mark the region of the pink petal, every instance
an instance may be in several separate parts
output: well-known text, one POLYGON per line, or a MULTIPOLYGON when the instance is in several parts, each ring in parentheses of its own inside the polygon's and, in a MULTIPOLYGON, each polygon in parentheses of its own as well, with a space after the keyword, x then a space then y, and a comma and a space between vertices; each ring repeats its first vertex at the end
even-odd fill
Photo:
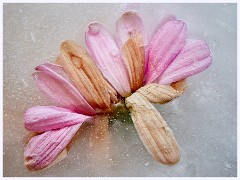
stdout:
POLYGON ((120 48, 122 47, 131 36, 129 35, 139 33, 142 35, 144 43, 143 46, 147 46, 148 43, 147 36, 144 29, 144 25, 142 19, 136 14, 138 13, 133 12, 129 11, 131 12, 125 12, 120 18, 117 22, 116 26, 117 38, 118 44, 120 48))
POLYGON ((96 113, 95 111, 77 90, 65 73, 61 67, 61 66, 53 64, 47 63, 46 63, 36 67, 36 70, 40 72, 36 72, 32 75, 38 88, 42 91, 53 101, 59 105, 59 106, 68 108, 73 110, 79 113, 87 115, 95 115, 96 113))
POLYGON ((147 74, 147 78, 146 82, 149 83, 156 79, 169 65, 175 58, 178 55, 185 43, 185 40, 187 36, 187 28, 185 23, 179 20, 173 20, 166 22, 161 28, 160 27, 152 40, 149 45, 149 55, 147 74))
MULTIPOLYGON (((174 15, 170 15, 165 17, 164 17, 155 28, 153 32, 151 34, 149 38, 150 39, 152 40, 154 37, 156 33, 157 35, 158 30, 165 24, 169 21, 176 20, 176 17, 174 15)), ((146 51, 147 53, 145 54, 146 60, 145 70, 145 74, 146 74, 144 78, 144 82, 146 82, 148 70, 148 62, 149 60, 148 55, 148 51, 149 47, 147 47, 146 51)))
POLYGON ((27 111, 24 116, 24 122, 25 128, 29 130, 30 131, 38 132, 42 132, 57 129, 59 129, 76 124, 82 123, 91 117, 76 113, 73 111, 65 108, 50 106, 36 106, 27 110, 27 111))
POLYGON ((177 18, 173 15, 169 15, 169 16, 164 17, 159 23, 154 30, 150 37, 150 39, 153 39, 155 35, 161 27, 169 21, 177 20, 175 19, 177 18))
POLYGON ((86 31, 85 37, 87 46, 96 64, 102 73, 103 75, 108 81, 116 90, 120 95, 124 97, 128 96, 131 92, 129 79, 128 76, 127 71, 121 58, 120 51, 113 38, 112 37, 103 26, 98 23, 94 22, 96 23, 91 23, 88 27, 86 31))
POLYGON ((45 132, 42 134, 33 137, 29 142, 25 149, 24 155, 25 157, 25 162, 26 166, 30 169, 36 170, 41 169, 49 165, 62 151, 67 145, 80 127, 81 123, 75 125, 63 128, 59 130, 54 130, 45 132))
POLYGON ((160 84, 167 84, 178 81, 180 80, 196 74, 204 70, 209 67, 212 62, 212 58, 210 54, 211 54, 208 46, 206 42, 201 40, 187 40, 186 44, 183 48, 182 50, 176 58, 161 75, 156 81, 160 84))

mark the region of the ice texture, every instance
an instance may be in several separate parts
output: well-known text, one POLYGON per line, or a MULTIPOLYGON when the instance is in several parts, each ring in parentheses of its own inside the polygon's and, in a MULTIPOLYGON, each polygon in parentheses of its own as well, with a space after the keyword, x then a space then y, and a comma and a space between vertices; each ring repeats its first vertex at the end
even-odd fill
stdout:
POLYGON ((236 21, 237 8, 236 4, 3 4, 4 45, 3 43, 4 99, 3 133, 4 137, 3 156, 3 176, 10 176, 237 176, 237 25, 236 21), (23 114, 29 108, 36 105, 54 105, 35 88, 31 75, 34 71, 34 67, 44 62, 53 62, 58 54, 60 43, 67 39, 75 40, 85 47, 84 38, 84 30, 90 22, 97 21, 103 24, 111 33, 115 33, 115 26, 117 18, 125 11, 132 9, 137 10, 143 19, 149 38, 157 25, 165 16, 174 15, 188 25, 188 37, 207 40, 213 56, 213 64, 203 73, 188 78, 189 88, 182 96, 164 105, 155 105, 173 131, 181 149, 181 161, 173 166, 163 165, 154 160, 144 147, 133 126, 129 121, 129 116, 127 112, 123 117, 121 113, 113 117, 110 129, 110 140, 108 161, 101 162, 101 156, 94 155, 88 140, 91 127, 87 126, 80 133, 79 137, 72 146, 68 156, 58 164, 45 170, 30 173, 23 164, 23 155, 26 139, 29 133, 23 126, 23 114))

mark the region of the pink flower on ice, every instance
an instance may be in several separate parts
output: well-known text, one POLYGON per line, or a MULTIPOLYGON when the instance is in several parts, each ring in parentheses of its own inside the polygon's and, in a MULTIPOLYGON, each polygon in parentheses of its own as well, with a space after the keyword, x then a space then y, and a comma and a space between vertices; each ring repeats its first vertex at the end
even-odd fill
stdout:
MULTIPOLYGON (((206 69, 211 64, 212 60, 207 43, 201 40, 187 39, 187 27, 185 23, 172 17, 168 19, 158 27, 152 39, 148 42, 143 23, 141 18, 134 12, 126 12, 118 19, 116 27, 117 43, 107 30, 100 24, 96 22, 90 24, 86 31, 86 43, 88 52, 72 41, 66 41, 62 43, 60 54, 57 59, 56 64, 46 63, 36 67, 37 71, 33 74, 34 80, 39 89, 58 105, 56 106, 38 106, 28 109, 25 115, 25 126, 27 130, 41 133, 31 139, 26 148, 24 153, 26 166, 30 169, 36 170, 44 168, 50 164, 63 152, 67 145, 80 127, 82 123, 99 115, 113 111, 122 99, 129 97, 136 92, 141 94, 142 87, 146 92, 148 87, 153 84, 154 88, 165 87, 168 91, 171 87, 170 84, 181 80, 198 73, 206 69)), ((180 157, 176 157, 171 161, 163 153, 169 153, 173 156, 172 152, 162 152, 161 149, 152 149, 146 145, 146 140, 142 131, 138 131, 139 135, 149 152, 159 161, 166 164, 172 164, 178 161, 180 157), (159 157, 155 157, 154 153, 157 153, 159 157)), ((148 101, 153 102, 161 103, 164 98, 168 101, 175 97, 167 96, 155 101, 149 96, 146 97, 148 101)), ((155 92, 160 96, 165 92, 155 92)))

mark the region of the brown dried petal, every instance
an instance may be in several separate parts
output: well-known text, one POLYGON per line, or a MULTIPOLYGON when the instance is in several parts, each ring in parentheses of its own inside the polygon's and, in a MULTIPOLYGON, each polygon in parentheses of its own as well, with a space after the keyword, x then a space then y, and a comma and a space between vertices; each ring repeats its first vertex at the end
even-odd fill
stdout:
POLYGON ((142 87, 138 90, 136 91, 138 92, 142 95, 149 101, 153 103, 165 103, 172 100, 180 95, 180 92, 179 92, 170 86, 168 85, 161 85, 153 83, 151 83, 142 87))
POLYGON ((144 45, 143 41, 142 36, 140 33, 136 33, 131 35, 128 41, 124 44, 121 50, 123 55, 123 59, 128 71, 129 76, 130 80, 131 90, 133 92, 140 88, 143 82, 144 73, 145 63, 145 59, 144 45))
POLYGON ((101 73, 96 66, 87 52, 81 47, 72 41, 66 41, 61 44, 61 51, 56 62, 62 66, 64 70, 70 77, 80 92, 85 98, 92 107, 102 109, 110 109, 110 96, 104 79, 101 73))
POLYGON ((171 85, 171 87, 178 91, 178 92, 182 94, 188 87, 188 85, 186 79, 183 79, 176 82, 173 82, 171 85))
POLYGON ((107 80, 105 80, 105 84, 108 90, 110 97, 111 103, 114 104, 118 103, 120 100, 118 97, 118 93, 117 92, 107 80))
POLYGON ((164 120, 160 114, 148 100, 143 96, 137 92, 126 98, 127 107, 130 108, 131 116, 135 127, 139 136, 149 153, 157 160, 162 163, 167 164, 174 164, 178 162, 180 158, 180 153, 178 145, 172 131, 164 120))

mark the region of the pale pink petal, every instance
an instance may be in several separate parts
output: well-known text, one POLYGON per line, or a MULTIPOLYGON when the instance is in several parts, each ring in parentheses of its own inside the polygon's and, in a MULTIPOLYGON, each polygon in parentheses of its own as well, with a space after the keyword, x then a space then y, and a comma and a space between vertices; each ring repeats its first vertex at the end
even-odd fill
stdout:
MULTIPOLYGON (((151 34, 149 38, 151 41, 154 37, 156 33, 157 35, 158 30, 166 23, 169 21, 176 20, 176 17, 174 15, 171 15, 164 17, 155 28, 153 32, 151 34)), ((146 74, 144 78, 144 82, 146 82, 147 77, 148 63, 149 60, 148 55, 148 51, 149 45, 146 49, 146 53, 147 52, 145 55, 146 59, 145 71, 145 75, 146 74)))
POLYGON ((133 34, 141 34, 144 44, 141 45, 143 46, 147 46, 148 43, 147 36, 144 29, 144 25, 142 20, 141 17, 138 16, 137 13, 131 11, 129 12, 125 12, 120 18, 117 22, 116 26, 117 38, 118 44, 120 48, 122 47, 131 36, 133 34))
POLYGON ((156 81, 160 84, 167 84, 178 81, 180 80, 196 74, 204 70, 209 67, 212 62, 212 59, 210 51, 208 46, 206 42, 201 40, 187 40, 186 44, 183 48, 182 50, 176 58, 167 68, 156 81))
POLYGON ((88 27, 85 34, 86 42, 89 51, 93 58, 93 59, 105 78, 107 79, 109 83, 113 86, 120 95, 124 97, 129 96, 131 92, 129 79, 128 76, 127 71, 121 58, 120 50, 119 49, 116 43, 112 37, 103 26, 98 23, 94 22, 96 23, 91 23, 88 27))
POLYGON ((34 72, 33 76, 35 83, 39 89, 43 92, 53 101, 59 106, 68 108, 73 110, 79 113, 87 115, 94 115, 96 114, 95 110, 91 107, 81 94, 77 91, 76 87, 74 86, 61 67, 61 66, 53 64, 47 63, 45 63, 35 68, 38 72, 34 72))
POLYGON ((158 24, 155 28, 153 32, 149 38, 150 39, 152 40, 153 39, 155 35, 161 27, 169 21, 177 20, 175 19, 177 18, 173 15, 169 15, 169 16, 164 17, 158 24))
POLYGON ((91 116, 87 116, 80 114, 76 113, 72 110, 64 108, 51 106, 36 106, 27 110, 27 111, 24 116, 24 124, 26 129, 30 131, 38 132, 42 132, 51 130, 65 128, 63 127, 69 126, 80 123, 82 123, 88 119, 92 118, 91 116))
POLYGON ((34 170, 38 170, 44 168, 54 161, 54 160, 65 148, 77 131, 80 127, 81 123, 75 125, 63 128, 59 130, 54 130, 45 132, 42 134, 33 137, 29 142, 25 149, 24 155, 25 157, 25 164, 29 169, 34 170))
POLYGON ((146 74, 147 78, 146 82, 149 83, 154 81, 169 65, 175 58, 179 53, 184 45, 187 35, 187 28, 185 23, 179 20, 170 20, 165 23, 162 27, 160 27, 155 35, 149 45, 149 53, 148 68, 146 74))

